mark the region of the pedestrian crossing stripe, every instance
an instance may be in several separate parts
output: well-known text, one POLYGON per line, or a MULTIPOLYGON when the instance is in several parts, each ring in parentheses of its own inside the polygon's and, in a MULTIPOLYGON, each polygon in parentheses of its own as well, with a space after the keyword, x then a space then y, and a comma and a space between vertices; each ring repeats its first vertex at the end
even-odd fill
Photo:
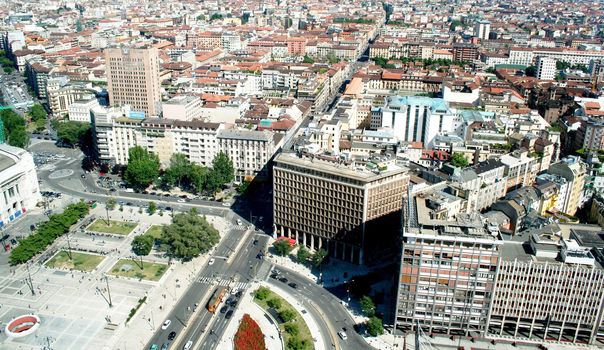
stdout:
MULTIPOLYGON (((205 276, 198 279, 198 282, 201 283, 216 285, 223 286, 231 286, 232 283, 234 283, 229 280, 220 279, 216 279, 209 277, 205 276)), ((243 290, 241 289, 247 289, 249 283, 245 282, 237 282, 232 286, 235 289, 243 290)))
POLYGON ((246 227, 241 225, 237 225, 232 227, 233 230, 244 231, 246 230, 246 227))

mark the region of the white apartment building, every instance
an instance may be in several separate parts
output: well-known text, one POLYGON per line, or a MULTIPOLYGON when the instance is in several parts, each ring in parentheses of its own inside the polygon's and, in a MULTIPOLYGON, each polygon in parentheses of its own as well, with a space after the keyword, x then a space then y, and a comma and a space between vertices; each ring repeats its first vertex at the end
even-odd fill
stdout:
POLYGON ((513 64, 529 66, 533 64, 535 57, 540 56, 551 58, 557 61, 565 61, 574 64, 580 64, 589 65, 591 61, 604 58, 604 52, 598 51, 589 51, 573 50, 558 48, 548 49, 550 48, 523 48, 515 47, 510 49, 509 54, 509 64, 513 64))
POLYGON ((491 23, 488 21, 484 20, 480 20, 475 24, 474 31, 474 35, 479 39, 484 40, 488 40, 489 38, 490 29, 491 23))
POLYGON ((259 176, 263 178, 268 177, 268 163, 279 146, 283 136, 278 134, 274 134, 268 131, 243 130, 233 129, 225 129, 219 131, 217 135, 218 145, 218 149, 226 154, 232 160, 235 170, 235 181, 251 180, 254 176, 259 176))
POLYGON ((95 92, 92 87, 92 83, 75 83, 71 82, 65 77, 60 77, 56 78, 49 78, 46 84, 46 94, 48 99, 48 103, 53 115, 58 116, 68 114, 70 105, 76 101, 87 99, 94 96, 95 92))
POLYGON ((3 194, 0 198, 0 227, 4 226, 10 222, 20 217, 30 210, 34 209, 41 198, 36 170, 32 155, 23 149, 10 146, 6 144, 0 144, 0 190, 3 194))
POLYGON ((410 142, 423 142, 425 146, 430 147, 435 136, 447 134, 454 131, 454 116, 447 104, 443 99, 412 96, 392 96, 387 98, 385 107, 372 109, 371 122, 371 129, 386 128, 392 129, 395 136, 399 141, 410 142))
POLYGON ((187 121, 200 118, 201 114, 202 101, 199 97, 190 95, 179 95, 181 96, 176 96, 162 104, 163 118, 168 119, 187 121))
POLYGON ((537 56, 537 78, 541 80, 554 80, 557 72, 556 67, 556 60, 552 58, 541 56, 537 56))
POLYGON ((94 97, 77 101, 73 102, 68 108, 69 121, 84 122, 89 123, 91 120, 90 114, 93 109, 100 107, 98 100, 94 97))

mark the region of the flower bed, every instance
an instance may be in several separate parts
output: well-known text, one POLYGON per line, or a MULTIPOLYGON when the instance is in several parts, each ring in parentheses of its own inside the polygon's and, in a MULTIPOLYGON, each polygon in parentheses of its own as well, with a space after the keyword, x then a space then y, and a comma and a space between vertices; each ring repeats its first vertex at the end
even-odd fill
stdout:
POLYGON ((265 350, 266 348, 264 337, 263 333, 258 325, 248 314, 244 314, 234 338, 234 350, 265 350))

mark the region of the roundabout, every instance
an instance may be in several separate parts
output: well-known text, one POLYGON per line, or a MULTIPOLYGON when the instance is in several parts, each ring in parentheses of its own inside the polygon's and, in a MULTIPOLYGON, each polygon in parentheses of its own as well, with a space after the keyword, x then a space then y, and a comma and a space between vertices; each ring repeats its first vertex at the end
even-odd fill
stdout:
POLYGON ((25 315, 19 316, 15 318, 8 322, 5 328, 5 332, 8 337, 17 338, 24 337, 36 331, 40 324, 40 319, 37 315, 33 315, 25 315))

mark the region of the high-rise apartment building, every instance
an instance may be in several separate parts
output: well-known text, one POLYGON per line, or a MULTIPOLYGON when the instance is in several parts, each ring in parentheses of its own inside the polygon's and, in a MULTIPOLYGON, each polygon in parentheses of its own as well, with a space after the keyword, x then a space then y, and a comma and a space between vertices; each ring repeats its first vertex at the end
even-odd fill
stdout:
POLYGON ((493 293, 502 242, 497 225, 488 225, 479 214, 458 214, 454 220, 436 219, 428 205, 427 194, 419 193, 409 198, 404 222, 402 250, 396 312, 396 328, 411 329, 418 325, 428 333, 462 333, 467 335, 471 332, 484 333, 486 329, 486 323, 493 293))
POLYGON ((556 60, 548 57, 538 56, 537 59, 537 73, 536 75, 538 79, 543 80, 554 80, 557 72, 556 67, 556 60))
POLYGON ((289 153, 281 153, 275 158, 273 168, 273 197, 275 234, 292 238, 312 249, 326 249, 331 255, 340 259, 358 263, 371 259, 374 253, 380 254, 392 249, 397 235, 403 198, 406 194, 409 178, 406 169, 395 165, 393 161, 358 164, 335 157, 331 159, 321 156, 307 157, 289 153))
POLYGON ((109 48, 105 50, 106 60, 106 72, 107 76, 109 97, 111 106, 131 105, 131 112, 144 112, 145 117, 154 116, 159 115, 159 108, 161 101, 159 74, 159 63, 158 50, 149 46, 148 48, 109 48))
POLYGON ((585 182, 586 166, 578 156, 569 156, 556 163, 552 164, 549 169, 548 173, 561 176, 567 180, 568 187, 564 205, 564 212, 573 216, 583 203, 583 195, 585 182))
POLYGON ((479 20, 475 25, 474 31, 474 35, 479 39, 484 40, 488 40, 489 38, 490 28, 491 24, 489 21, 483 20, 479 20))

